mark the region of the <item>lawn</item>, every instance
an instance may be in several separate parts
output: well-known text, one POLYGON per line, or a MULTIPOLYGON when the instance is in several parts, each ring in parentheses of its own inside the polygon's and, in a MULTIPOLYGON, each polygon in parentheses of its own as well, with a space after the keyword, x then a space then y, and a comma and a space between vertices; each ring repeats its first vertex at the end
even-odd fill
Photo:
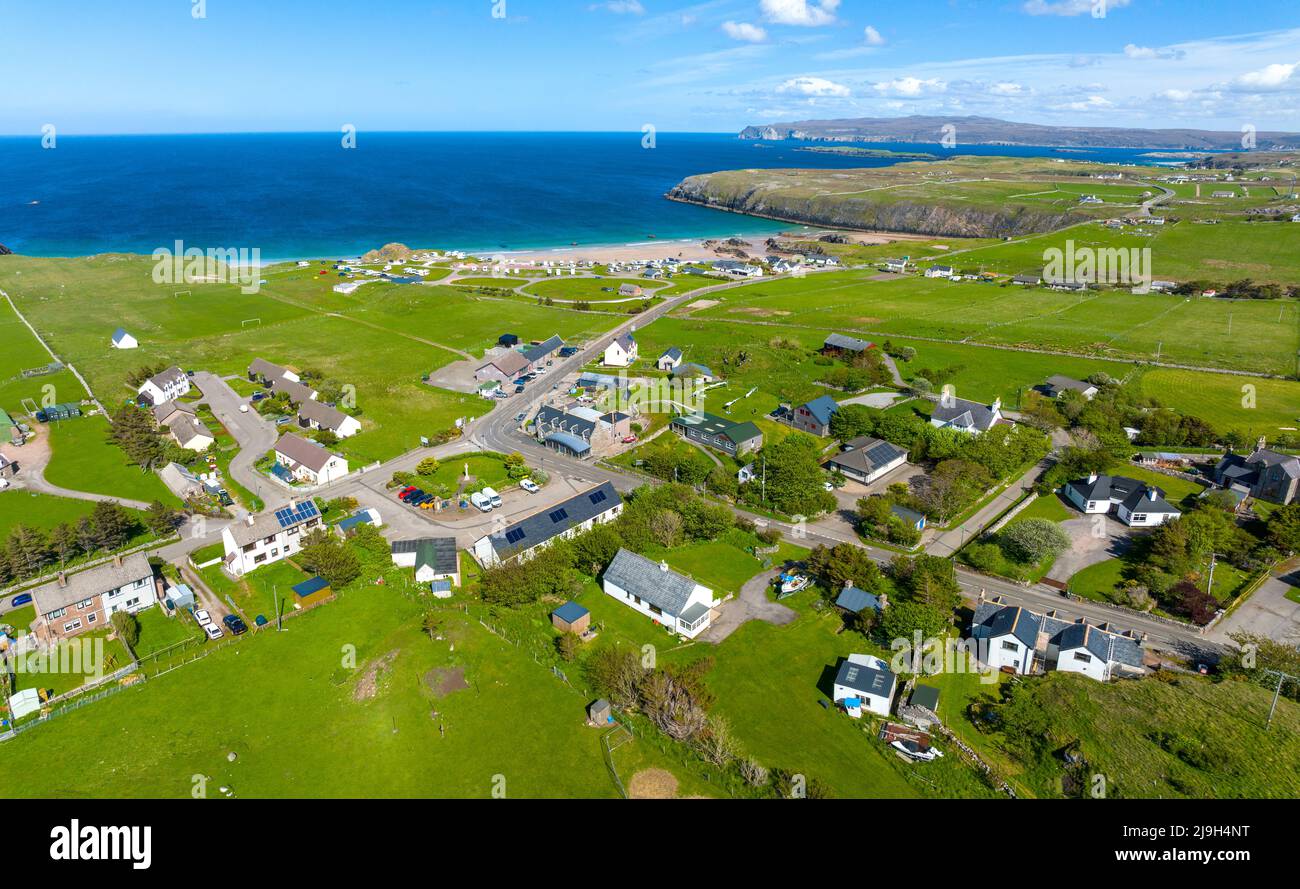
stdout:
POLYGON ((28 631, 31 624, 36 620, 35 604, 29 604, 0 615, 0 624, 7 624, 15 628, 18 635, 22 635, 28 631))
POLYGON ((1162 404, 1179 412, 1199 416, 1217 430, 1246 430, 1252 438, 1258 434, 1274 436, 1281 430, 1292 430, 1300 426, 1300 382, 1261 378, 1245 378, 1235 375, 1202 373, 1171 368, 1149 368, 1141 375, 1140 383, 1143 394, 1156 399, 1162 404))
POLYGON ((75 690, 99 674, 109 674, 130 664, 132 659, 120 640, 107 638, 113 629, 105 627, 83 633, 70 640, 59 643, 59 651, 49 654, 48 665, 57 668, 41 672, 18 671, 14 676, 14 692, 30 688, 45 689, 53 697, 75 690), (102 661, 97 660, 102 652, 102 661))
POLYGON ((220 565, 214 565, 200 570, 200 574, 211 590, 228 603, 232 602, 244 616, 250 625, 259 614, 273 621, 277 614, 277 602, 281 613, 291 612, 297 597, 291 588, 310 577, 288 561, 278 561, 248 573, 238 580, 234 580, 227 576, 220 565))
POLYGON ((77 796, 189 797, 192 774, 209 775, 209 793, 225 784, 241 797, 489 797, 496 786, 512 797, 611 797, 617 793, 601 759, 598 732, 583 726, 585 701, 524 652, 493 636, 462 614, 446 611, 442 641, 433 641, 420 629, 421 606, 392 589, 367 586, 293 621, 288 632, 259 634, 107 700, 60 717, 6 744, 0 777, 10 797, 62 795, 75 786, 77 796), (440 670, 463 669, 467 688, 444 692, 440 670), (98 750, 100 768, 84 770, 85 750, 98 750), (355 650, 355 663, 340 658, 355 650))
POLYGON ((88 416, 53 423, 48 427, 52 452, 51 460, 45 471, 46 481, 61 487, 120 497, 147 503, 156 500, 179 507, 180 502, 155 473, 145 471, 130 463, 125 453, 107 440, 110 424, 101 416, 88 416))
POLYGON ((4 540, 14 527, 21 525, 47 531, 60 524, 74 526, 79 519, 89 516, 94 506, 93 502, 30 492, 25 490, 11 489, 0 492, 0 541, 4 540))
POLYGON ((155 606, 138 613, 136 617, 140 628, 139 638, 134 648, 136 658, 141 660, 169 647, 191 639, 199 639, 204 635, 190 618, 179 615, 170 618, 160 607, 155 606))

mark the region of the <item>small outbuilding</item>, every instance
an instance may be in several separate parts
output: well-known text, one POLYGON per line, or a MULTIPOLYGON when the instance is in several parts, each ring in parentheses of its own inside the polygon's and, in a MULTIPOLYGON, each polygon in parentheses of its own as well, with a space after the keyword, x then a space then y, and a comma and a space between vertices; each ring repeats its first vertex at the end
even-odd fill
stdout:
POLYGON ((561 632, 572 632, 578 635, 582 635, 587 632, 590 626, 591 616, 589 610, 575 602, 570 600, 553 611, 551 615, 553 626, 561 632))
POLYGON ((113 348, 128 350, 138 348, 138 340, 124 329, 119 327, 113 334, 111 338, 111 344, 113 348))
POLYGON ((588 713, 589 721, 592 725, 599 726, 611 725, 615 721, 612 711, 612 707, 609 701, 605 699, 599 699, 588 706, 588 713))

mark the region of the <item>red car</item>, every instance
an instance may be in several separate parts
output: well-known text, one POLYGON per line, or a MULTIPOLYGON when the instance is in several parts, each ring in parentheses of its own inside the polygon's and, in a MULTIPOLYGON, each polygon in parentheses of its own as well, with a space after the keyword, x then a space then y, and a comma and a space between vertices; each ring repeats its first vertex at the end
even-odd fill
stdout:
POLYGON ((408 486, 398 493, 398 499, 405 501, 410 495, 416 491, 416 486, 408 486))
POLYGON ((629 444, 637 442, 639 440, 635 434, 632 434, 627 436, 622 439, 622 443, 629 444))

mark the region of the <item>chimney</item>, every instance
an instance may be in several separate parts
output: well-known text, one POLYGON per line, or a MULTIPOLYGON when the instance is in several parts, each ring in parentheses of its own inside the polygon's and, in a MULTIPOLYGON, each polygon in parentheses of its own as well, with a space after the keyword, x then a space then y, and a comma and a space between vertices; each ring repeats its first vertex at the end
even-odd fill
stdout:
POLYGON ((1151 501, 1154 501, 1158 499, 1159 494, 1158 490, 1154 488, 1150 488, 1148 492, 1148 496, 1151 501))
POLYGON ((57 584, 61 588, 67 588, 67 576, 65 572, 61 571, 58 574, 57 584))
POLYGON ((1096 472, 1091 472, 1088 477, 1088 483, 1093 484, 1097 482, 1098 476, 1096 472))
POLYGON ((255 522, 255 517, 251 512, 247 515, 246 522, 249 527, 253 526, 255 522))
POLYGON ((1001 397, 996 397, 991 406, 991 410, 995 412, 999 412, 1002 404, 1001 397))
POLYGON ((1266 449, 1266 436, 1261 435, 1257 442, 1256 447, 1256 452, 1266 449))
POLYGON ((121 568, 123 564, 122 556, 120 554, 114 554, 113 559, 113 563, 115 567, 121 568))

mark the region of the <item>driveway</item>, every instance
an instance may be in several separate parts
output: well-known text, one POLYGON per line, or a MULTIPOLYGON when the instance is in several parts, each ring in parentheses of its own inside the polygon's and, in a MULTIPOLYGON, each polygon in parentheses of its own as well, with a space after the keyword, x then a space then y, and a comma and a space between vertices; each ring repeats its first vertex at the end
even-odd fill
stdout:
POLYGON ((791 623, 797 616, 797 612, 768 598, 768 592, 771 588, 775 569, 767 569, 746 582, 736 597, 722 606, 718 618, 697 638, 715 644, 721 642, 742 625, 751 620, 760 620, 779 626, 791 623))
POLYGON ((287 504, 291 498, 289 492, 254 469, 256 460, 273 448, 279 436, 277 427, 264 419, 254 409, 242 414, 239 407, 249 403, 247 399, 239 395, 222 379, 208 372, 196 372, 193 380, 203 393, 203 401, 239 444, 240 449, 230 462, 230 473, 240 484, 263 500, 268 510, 287 504))
POLYGON ((1300 588, 1300 560, 1296 560, 1266 580, 1259 589, 1211 632, 1210 639, 1227 643, 1231 634, 1241 632, 1269 638, 1275 641, 1292 645, 1300 644, 1300 603, 1286 597, 1287 593, 1295 594, 1300 588))
POLYGON ((1083 569, 1121 555, 1132 545, 1132 535, 1123 524, 1109 517, 1110 516, 1082 516, 1061 522, 1060 526, 1071 539, 1071 546, 1059 556, 1046 578, 1064 582, 1083 569), (1099 527, 1105 532, 1098 536, 1093 530, 1099 527))

